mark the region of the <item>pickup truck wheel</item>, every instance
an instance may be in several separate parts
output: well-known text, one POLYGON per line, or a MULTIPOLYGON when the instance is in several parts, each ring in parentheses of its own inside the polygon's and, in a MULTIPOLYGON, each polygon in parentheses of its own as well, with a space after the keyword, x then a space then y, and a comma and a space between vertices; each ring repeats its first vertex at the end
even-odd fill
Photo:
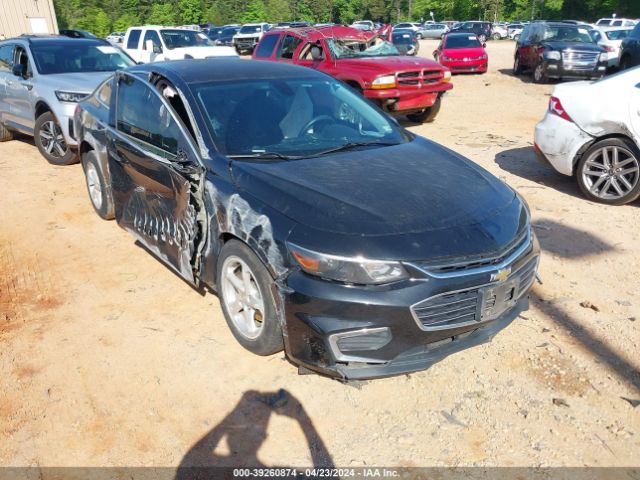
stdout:
POLYGON ((68 165, 79 162, 77 156, 67 145, 58 121, 52 112, 45 112, 36 119, 34 131, 34 140, 37 147, 44 158, 50 163, 56 165, 68 165))
POLYGON ((87 189, 93 208, 100 217, 105 220, 110 220, 115 218, 113 201, 110 195, 108 194, 107 183, 101 171, 95 151, 88 151, 82 157, 82 163, 85 176, 87 189))
POLYGON ((581 190, 589 200, 611 205, 621 205, 631 202, 640 197, 640 152, 632 142, 617 138, 613 138, 598 142, 589 148, 582 156, 576 168, 576 180, 581 190))
POLYGON ((410 121, 417 123, 428 123, 433 122, 439 111, 441 106, 441 97, 439 96, 433 105, 418 113, 408 114, 407 117, 410 121))
POLYGON ((245 348, 255 354, 264 356, 273 354, 284 349, 282 331, 272 293, 273 279, 256 254, 245 244, 236 240, 229 240, 223 247, 218 260, 217 277, 217 288, 224 316, 231 331, 238 342, 245 348))
POLYGON ((5 142, 13 139, 13 132, 7 129, 4 125, 0 123, 0 142, 5 142))

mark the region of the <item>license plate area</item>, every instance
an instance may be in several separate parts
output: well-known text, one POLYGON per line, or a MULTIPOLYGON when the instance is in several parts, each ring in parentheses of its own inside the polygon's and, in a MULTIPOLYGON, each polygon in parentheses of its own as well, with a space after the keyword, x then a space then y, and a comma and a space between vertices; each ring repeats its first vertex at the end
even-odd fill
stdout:
POLYGON ((498 317, 517 303, 517 295, 519 288, 519 282, 516 279, 510 280, 484 288, 479 292, 482 296, 480 317, 480 321, 492 320, 498 317))

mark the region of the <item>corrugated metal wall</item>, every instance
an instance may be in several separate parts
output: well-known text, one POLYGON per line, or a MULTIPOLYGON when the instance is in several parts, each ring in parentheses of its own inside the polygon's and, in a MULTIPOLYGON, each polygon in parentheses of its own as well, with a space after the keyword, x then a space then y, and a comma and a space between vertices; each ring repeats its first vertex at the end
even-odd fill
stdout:
POLYGON ((58 33, 58 27, 53 4, 53 0, 0 0, 0 40, 3 36, 7 38, 23 34, 44 33, 45 28, 48 33, 58 33))

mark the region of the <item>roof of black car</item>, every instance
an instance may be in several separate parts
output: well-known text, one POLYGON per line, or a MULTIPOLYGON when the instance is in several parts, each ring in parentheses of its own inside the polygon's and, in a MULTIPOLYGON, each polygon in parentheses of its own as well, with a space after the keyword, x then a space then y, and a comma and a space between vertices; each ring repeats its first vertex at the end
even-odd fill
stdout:
POLYGON ((6 39, 9 40, 25 40, 32 44, 47 43, 49 44, 54 43, 68 43, 77 44, 82 43, 97 44, 102 44, 109 43, 105 40, 97 38, 74 38, 61 35, 46 35, 24 35, 17 37, 6 39))
POLYGON ((151 72, 164 73, 168 76, 172 74, 178 77, 186 84, 193 84, 220 81, 228 81, 252 79, 293 78, 311 78, 323 75, 309 68, 276 62, 253 60, 243 60, 236 57, 220 57, 203 60, 182 60, 139 65, 128 68, 132 72, 151 72))

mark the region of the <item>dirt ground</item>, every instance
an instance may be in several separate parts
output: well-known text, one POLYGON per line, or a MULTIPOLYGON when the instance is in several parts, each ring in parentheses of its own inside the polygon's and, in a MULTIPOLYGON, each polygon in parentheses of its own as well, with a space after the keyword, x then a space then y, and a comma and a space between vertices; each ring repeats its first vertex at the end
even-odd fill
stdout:
MULTIPOLYGON (((543 251, 541 275, 545 283, 534 287, 530 310, 488 344, 453 355, 424 372, 348 386, 316 375, 301 376, 282 356, 256 357, 241 348, 228 330, 215 295, 200 296, 142 249, 113 222, 101 221, 90 206, 80 166, 52 167, 39 155, 32 141, 26 137, 0 145, 0 466, 176 466, 180 464, 298 466, 330 462, 337 466, 638 466, 640 444, 640 380, 640 202, 620 207, 601 206, 582 199, 573 179, 560 176, 536 162, 532 149, 533 126, 543 116, 553 85, 540 86, 511 75, 513 41, 489 42, 490 72, 480 76, 457 76, 435 123, 408 128, 464 154, 519 190, 529 203, 543 251)), ((437 43, 423 40, 421 54, 429 57, 437 43)))

